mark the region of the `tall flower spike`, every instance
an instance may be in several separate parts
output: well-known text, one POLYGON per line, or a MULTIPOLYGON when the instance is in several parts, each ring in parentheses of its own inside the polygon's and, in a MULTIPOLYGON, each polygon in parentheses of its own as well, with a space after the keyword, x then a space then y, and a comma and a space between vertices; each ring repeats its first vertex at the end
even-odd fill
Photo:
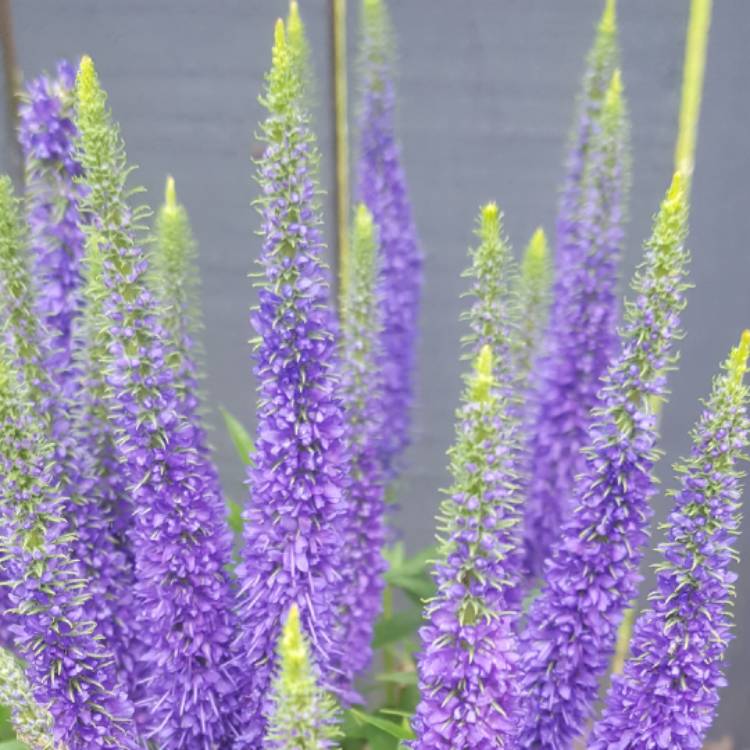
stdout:
POLYGON ((463 316, 469 323, 471 331, 462 341, 467 348, 467 357, 472 359, 477 356, 482 346, 489 345, 492 351, 496 377, 503 387, 516 378, 512 362, 512 352, 516 344, 519 324, 518 316, 519 312, 516 290, 518 271, 509 245, 503 234, 501 213, 495 203, 489 203, 481 209, 475 233, 479 241, 478 247, 470 252, 472 265, 463 275, 472 279, 472 285, 468 294, 473 300, 472 306, 463 316))
POLYGON ((126 155, 120 133, 114 124, 91 59, 83 57, 77 79, 77 120, 80 132, 79 157, 84 170, 87 192, 81 207, 86 217, 87 252, 102 269, 102 282, 93 287, 108 323, 99 333, 106 354, 101 365, 105 375, 107 416, 112 427, 120 477, 132 505, 132 527, 129 533, 135 564, 135 625, 142 650, 140 704, 143 733, 158 744, 188 750, 202 750, 225 745, 231 732, 235 686, 229 672, 233 632, 232 595, 225 567, 231 559, 231 539, 213 477, 207 474, 197 439, 197 429, 187 414, 170 362, 174 347, 160 324, 160 308, 147 286, 148 260, 134 238, 145 210, 128 206, 126 155))
POLYGON ((316 190, 317 152, 301 97, 302 84, 286 39, 283 21, 277 21, 271 68, 262 100, 269 114, 260 128, 267 147, 258 164, 263 243, 259 305, 250 317, 257 336, 254 358, 259 397, 254 462, 248 471, 249 499, 244 514, 244 544, 237 574, 241 582, 240 601, 241 633, 238 645, 245 678, 240 691, 243 708, 241 735, 236 747, 256 747, 265 732, 264 706, 274 668, 274 652, 284 613, 296 602, 325 687, 351 687, 351 665, 341 662, 346 630, 337 617, 345 586, 340 562, 346 551, 343 536, 349 466, 344 412, 337 394, 341 388, 334 368, 337 344, 329 294, 329 274, 323 263, 316 190))
POLYGON ((363 26, 361 44, 362 93, 360 120, 359 195, 373 215, 381 246, 382 322, 382 365, 385 393, 384 410, 387 427, 382 436, 381 459, 391 478, 397 474, 409 439, 423 262, 407 192, 406 182, 395 132, 395 98, 391 26, 384 0, 363 0, 363 26))
POLYGON ((434 571, 438 592, 425 608, 426 625, 420 629, 422 648, 417 662, 421 697, 413 722, 416 739, 411 747, 415 750, 514 748, 522 714, 517 643, 514 629, 518 615, 508 594, 518 581, 517 563, 513 559, 519 515, 520 490, 514 474, 513 454, 508 450, 507 405, 493 377, 493 358, 490 346, 486 344, 480 350, 459 411, 455 446, 450 450, 451 470, 454 481, 449 498, 442 503, 439 518, 439 558, 434 571))
POLYGON ((67 61, 58 63, 56 78, 41 76, 32 81, 27 88, 25 100, 19 110, 19 139, 24 153, 31 247, 34 260, 33 278, 36 284, 36 309, 53 334, 49 343, 52 349, 47 365, 60 386, 69 394, 72 386, 72 327, 80 307, 81 260, 85 248, 78 207, 82 186, 74 181, 82 171, 74 156, 74 140, 77 132, 73 120, 75 71, 67 61))
POLYGON ((0 476, 0 555, 10 591, 8 595, 13 621, 11 632, 15 650, 26 662, 26 670, 35 702, 49 709, 54 721, 54 739, 70 750, 135 747, 129 735, 132 708, 118 685, 112 658, 95 632, 95 623, 86 619, 87 584, 72 557, 76 537, 64 519, 64 503, 54 486, 53 463, 54 447, 45 436, 45 425, 39 421, 29 399, 29 389, 13 366, 8 350, 3 345, 0 349, 0 476))
POLYGON ((339 717, 335 700, 318 683, 317 671, 313 663, 308 642, 302 631, 299 610, 296 604, 292 603, 279 639, 278 650, 278 670, 272 686, 271 706, 267 733, 262 746, 267 750, 325 750, 336 746, 341 733, 338 725, 339 717))
POLYGON ((571 232, 576 238, 558 249, 556 281, 544 355, 538 365, 538 378, 531 398, 536 404, 536 421, 530 435, 529 454, 534 470, 530 479, 525 517, 526 567, 533 576, 541 575, 545 559, 571 509, 567 503, 576 477, 585 468, 581 449, 586 443, 592 409, 599 405, 600 381, 616 348, 617 293, 618 266, 624 239, 623 229, 628 167, 626 116, 619 73, 614 71, 597 120, 591 124, 589 145, 580 192, 581 200, 571 232))
POLYGON ((520 330, 517 342, 515 357, 515 366, 520 382, 524 385, 528 383, 541 334, 545 330, 548 318, 552 272, 546 235, 540 226, 534 232, 524 252, 517 282, 517 293, 519 308, 520 330))
POLYGON ((731 569, 738 556, 732 540, 739 532, 742 472, 735 466, 747 450, 750 427, 747 412, 749 390, 743 383, 750 346, 750 331, 744 331, 740 345, 733 350, 725 366, 725 372, 715 379, 712 393, 693 432, 693 454, 675 467, 682 487, 674 495, 674 507, 666 524, 667 540, 658 547, 663 560, 657 567, 657 580, 648 609, 639 616, 631 643, 632 654, 622 675, 616 677, 608 694, 602 719, 596 724, 590 746, 591 750, 678 747, 687 750, 700 750, 719 701, 719 689, 725 685, 723 666, 727 645, 731 639, 731 615, 736 575, 731 569))
POLYGON ((646 243, 644 259, 631 282, 632 299, 626 303, 621 339, 622 350, 609 367, 600 392, 601 403, 588 434, 585 466, 571 495, 578 504, 564 528, 545 567, 545 583, 539 596, 532 602, 522 637, 524 690, 528 698, 527 722, 522 735, 522 746, 568 750, 588 717, 598 693, 600 676, 605 672, 614 647, 618 625, 623 612, 636 593, 641 576, 638 571, 651 515, 649 501, 656 488, 652 472, 657 455, 656 408, 666 396, 666 374, 676 363, 675 346, 680 337, 679 318, 685 304, 687 254, 684 247, 687 222, 687 202, 684 179, 677 172, 658 213, 651 239, 646 243))
POLYGON ((32 750, 63 750, 62 745, 54 739, 54 728, 52 715, 46 707, 38 704, 32 693, 32 689, 21 665, 11 652, 4 648, 0 648, 0 703, 12 709, 12 722, 17 738, 32 750))
POLYGON ((343 328, 342 383, 350 437, 352 485, 350 491, 351 510, 347 524, 347 552, 346 575, 351 578, 345 616, 350 632, 348 638, 348 658, 356 674, 362 672, 370 662, 373 625, 380 613, 384 583, 383 575, 386 567, 382 552, 386 539, 385 510, 385 476, 378 457, 378 440, 384 428, 382 405, 382 380, 378 369, 380 344, 377 241, 372 214, 360 203, 355 212, 352 235, 350 271, 344 302, 343 328))
MULTIPOLYGON (((89 579, 90 596, 81 606, 81 617, 97 624, 98 634, 110 637, 111 607, 123 594, 119 591, 108 591, 107 582, 112 571, 120 564, 108 532, 109 523, 99 504, 99 499, 93 490, 87 465, 87 446, 79 445, 71 430, 71 408, 62 391, 49 375, 57 370, 50 364, 47 330, 37 314, 30 274, 26 263, 24 235, 20 210, 8 178, 0 178, 0 282, 6 343, 13 354, 14 364, 28 390, 27 395, 38 417, 44 439, 53 441, 54 456, 49 483, 60 487, 65 517, 76 537, 71 541, 70 556, 79 561, 79 575, 89 579)), ((0 598, 7 599, 9 587, 1 586, 0 598)), ((9 608, 1 603, 3 613, 9 608)))

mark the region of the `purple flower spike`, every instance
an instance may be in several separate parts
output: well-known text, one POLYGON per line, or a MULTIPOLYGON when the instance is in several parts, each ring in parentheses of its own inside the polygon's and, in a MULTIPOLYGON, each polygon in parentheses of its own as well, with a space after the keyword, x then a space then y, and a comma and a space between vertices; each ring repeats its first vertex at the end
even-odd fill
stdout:
POLYGON ((559 533, 560 527, 572 509, 568 503, 574 480, 585 465, 581 448, 585 445, 592 410, 599 402, 600 381, 616 349, 617 292, 618 266, 624 239, 623 226, 628 167, 626 118, 619 73, 615 71, 599 116, 590 129, 591 146, 582 183, 582 200, 575 224, 578 258, 574 265, 563 266, 556 284, 550 328, 547 333, 546 352, 538 366, 540 374, 532 399, 536 413, 529 449, 531 467, 525 523, 527 569, 534 577, 542 574, 544 561, 559 533))
POLYGON ((172 342, 160 324, 161 311, 147 285, 148 261, 133 232, 145 215, 143 209, 130 209, 126 181, 129 172, 122 140, 110 114, 91 59, 83 57, 77 79, 77 120, 80 131, 79 153, 88 190, 81 206, 90 222, 86 223, 88 268, 100 269, 101 277, 87 286, 92 302, 100 305, 104 324, 98 329, 106 354, 101 365, 105 375, 107 415, 113 430, 116 461, 123 487, 131 503, 132 521, 128 534, 135 563, 134 623, 140 645, 138 723, 143 735, 157 746, 186 750, 210 750, 227 747, 234 733, 232 724, 236 711, 231 645, 234 635, 233 596, 226 568, 231 559, 231 539, 214 477, 207 469, 199 443, 202 431, 190 419, 171 365, 172 342))
POLYGON ((350 579, 345 610, 342 614, 350 630, 347 640, 347 659, 357 675, 369 665, 372 653, 371 644, 374 624, 381 612, 386 564, 382 552, 386 540, 385 509, 385 475, 378 456, 378 442, 384 428, 382 402, 382 381, 378 367, 380 335, 378 320, 380 308, 376 281, 378 269, 377 241, 372 215, 361 203, 357 208, 353 224, 349 275, 344 302, 343 329, 342 383, 350 436, 352 471, 346 545, 347 554, 346 575, 350 579))
POLYGON ((84 242, 78 205, 84 187, 74 180, 81 175, 81 169, 74 155, 75 126, 73 120, 75 72, 69 63, 63 61, 58 64, 56 79, 40 76, 29 84, 24 102, 19 109, 19 138, 25 158, 25 164, 31 248, 34 259, 33 277, 36 284, 36 305, 40 317, 50 329, 50 353, 48 364, 53 376, 68 396, 71 388, 72 326, 80 306, 79 290, 84 242))
POLYGON ((30 391, 11 363, 12 356, 3 345, 0 349, 0 476, 0 553, 9 591, 8 602, 13 620, 11 635, 15 650, 26 661, 26 672, 36 703, 47 708, 52 716, 54 739, 69 750, 100 750, 104 748, 135 748, 131 724, 132 707, 118 681, 112 657, 96 631, 95 623, 87 619, 88 585, 74 559, 75 534, 64 520, 65 499, 55 491, 54 447, 45 436, 45 426, 31 406, 30 391))
POLYGON ((295 602, 325 688, 351 689, 351 665, 342 661, 345 632, 337 614, 345 599, 345 583, 341 564, 346 545, 343 534, 346 522, 349 460, 347 453, 345 415, 337 394, 335 322, 329 307, 329 277, 321 258, 322 248, 315 194, 316 149, 301 96, 302 86, 294 50, 287 42, 282 20, 276 25, 273 61, 263 101, 269 113, 261 128, 267 146, 259 165, 263 243, 260 301, 250 320, 258 336, 254 362, 259 391, 258 418, 253 464, 248 471, 249 501, 244 513, 244 544, 237 574, 241 582, 239 658, 245 680, 241 690, 242 732, 236 748, 257 747, 264 735, 271 679, 275 670, 275 651, 285 614, 295 602))
POLYGON ((549 321, 532 386, 535 418, 530 430, 528 451, 533 469, 527 491, 528 499, 525 514, 526 546, 526 567, 533 578, 541 575, 545 559, 571 509, 567 504, 575 478, 585 466, 581 448, 585 445, 591 410, 597 406, 601 379, 616 348, 618 265, 623 243, 624 210, 627 193, 627 137, 621 94, 618 90, 615 103, 621 112, 608 127, 602 122, 604 105, 618 59, 614 2, 609 0, 598 28, 595 44, 590 53, 579 110, 580 124, 573 143, 558 217, 554 283, 549 321))
POLYGON ((514 473, 515 457, 511 450, 513 419, 507 420, 508 405, 493 377, 493 359, 490 346, 486 344, 481 349, 458 416, 456 443, 450 453, 453 482, 449 498, 442 503, 439 521, 441 542, 434 575, 439 590, 425 608, 426 625, 420 629, 422 649, 417 661, 421 699, 412 723, 416 736, 412 750, 488 750, 514 747, 524 708, 521 698, 516 626, 518 613, 510 593, 519 581, 518 561, 513 555, 518 539, 520 488, 514 473))
POLYGON ((409 439, 423 260, 414 225, 400 153, 395 134, 395 107, 390 22, 383 0, 366 0, 363 4, 364 26, 362 41, 363 87, 360 123, 359 195, 373 216, 381 245, 382 322, 382 365, 385 393, 384 414, 388 429, 383 431, 380 450, 382 463, 391 477, 398 473, 409 439))
POLYGON ((651 469, 658 456, 655 405, 666 396, 666 373, 677 359, 673 349, 680 337, 679 316, 684 307, 686 255, 684 247, 687 219, 687 201, 684 181, 678 172, 662 204, 644 258, 632 282, 633 299, 626 304, 621 353, 611 364, 600 393, 601 406, 589 431, 584 472, 578 477, 571 501, 578 503, 546 563, 544 588, 531 605, 522 639, 524 690, 528 700, 526 724, 521 737, 523 746, 556 750, 568 750, 588 718, 599 689, 599 679, 606 670, 615 643, 618 624, 628 603, 636 594, 640 576, 638 571, 651 513, 648 501, 656 489, 651 469))
POLYGON ((731 568, 738 555, 732 544, 739 530, 742 472, 735 466, 747 451, 750 426, 747 414, 749 391, 743 384, 750 344, 750 331, 744 332, 740 346, 734 349, 726 365, 726 372, 714 381, 713 391, 693 432, 693 455, 676 467, 682 488, 674 494, 674 507, 666 524, 668 540, 658 547, 664 561, 658 566, 655 590, 650 596, 650 607, 638 618, 631 644, 632 653, 621 675, 616 676, 608 695, 603 716, 594 729, 590 750, 608 750, 680 748, 684 750, 700 750, 715 713, 721 688, 726 684, 723 671, 726 648, 732 637, 731 613, 736 575, 731 568))

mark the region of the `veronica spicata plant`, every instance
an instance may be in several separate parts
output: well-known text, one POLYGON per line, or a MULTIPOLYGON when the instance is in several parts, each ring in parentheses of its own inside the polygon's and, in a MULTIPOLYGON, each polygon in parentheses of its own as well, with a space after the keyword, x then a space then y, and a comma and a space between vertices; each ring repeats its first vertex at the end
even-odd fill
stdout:
POLYGON ((426 624, 420 629, 421 649, 418 659, 421 698, 412 724, 416 735, 413 749, 514 747, 523 710, 513 598, 510 593, 519 580, 518 562, 511 553, 518 548, 516 530, 519 523, 520 486, 514 473, 515 463, 511 448, 513 420, 507 418, 508 405, 493 377, 493 353, 489 344, 482 345, 472 375, 468 378, 463 404, 458 413, 456 442, 449 455, 454 483, 438 515, 440 543, 434 574, 438 592, 425 606, 426 624))
POLYGON ((380 365, 385 389, 384 409, 386 429, 381 436, 381 460, 392 478, 397 474, 409 439, 423 260, 413 220, 396 132, 396 105, 391 26, 384 0, 362 0, 361 58, 360 151, 358 166, 359 196, 371 212, 377 228, 381 252, 380 278, 382 286, 382 360, 380 365))
POLYGON ((664 527, 668 538, 658 547, 662 560, 657 567, 657 581, 646 611, 637 619, 631 645, 632 653, 621 675, 616 676, 606 700, 603 716, 595 726, 590 748, 597 750, 637 747, 651 748, 672 747, 700 750, 717 708, 720 688, 726 684, 723 672, 726 648, 732 637, 731 614, 736 574, 731 568, 738 555, 733 543, 739 528, 742 471, 736 466, 747 450, 750 425, 747 413, 749 389, 743 382, 750 352, 750 331, 744 331, 739 346, 732 351, 693 431, 693 453, 675 467, 680 480, 680 489, 672 493, 674 507, 664 527))
POLYGON ((521 641, 527 712, 522 741, 529 746, 556 749, 567 748, 581 731, 599 691, 599 681, 612 655, 618 624, 627 605, 635 597, 641 576, 638 571, 652 510, 648 504, 656 489, 652 469, 658 456, 656 423, 658 403, 666 397, 666 374, 675 364, 681 312, 685 305, 687 255, 684 244, 687 227, 687 201, 684 178, 677 172, 655 219, 652 237, 646 244, 644 258, 631 283, 632 297, 626 304, 621 339, 621 350, 608 369, 600 392, 601 407, 595 412, 584 454, 586 462, 572 493, 577 505, 547 561, 541 594, 531 604, 521 641))
POLYGON ((74 154, 75 126, 73 121, 75 71, 67 61, 60 61, 54 77, 43 75, 33 80, 27 88, 24 101, 19 111, 19 139, 24 154, 28 218, 36 295, 36 309, 50 330, 48 366, 68 393, 74 380, 72 370, 73 324, 80 310, 81 263, 84 250, 84 239, 78 205, 83 187, 75 180, 82 172, 74 154))
POLYGON ((262 101, 268 114, 261 128, 266 150, 258 164, 263 242, 258 306, 251 316, 257 336, 254 357, 259 396, 255 454, 248 472, 250 495, 244 514, 242 560, 239 566, 241 631, 237 648, 246 667, 241 688, 242 716, 240 747, 257 745, 265 731, 265 715, 282 618, 293 602, 297 604, 304 629, 308 634, 324 687, 351 688, 351 665, 344 662, 346 628, 337 620, 337 609, 345 600, 345 577, 341 566, 346 554, 345 533, 349 468, 344 410, 339 396, 340 382, 336 370, 336 325, 330 310, 329 274, 323 263, 316 190, 317 152, 305 105, 296 54, 288 45, 283 21, 276 24, 272 65, 262 101))
POLYGON ((361 673, 370 663, 373 627, 382 607, 385 565, 383 550, 386 539, 385 508, 385 490, 386 476, 378 456, 378 440, 384 429, 383 386, 379 368, 380 324, 380 300, 378 278, 377 237, 372 215, 363 203, 356 210, 353 223, 349 277, 345 290, 342 329, 342 387, 350 437, 351 465, 350 509, 346 543, 348 547, 347 574, 352 580, 347 594, 349 601, 345 616, 350 630, 348 637, 348 659, 355 673, 361 673))
POLYGON ((136 237, 144 210, 130 208, 125 148, 108 108, 91 59, 83 57, 77 79, 77 122, 80 132, 79 160, 83 166, 87 191, 81 207, 86 216, 87 254, 92 258, 90 266, 101 272, 101 282, 90 286, 107 322, 99 333, 103 345, 107 417, 114 430, 117 467, 131 503, 132 523, 128 532, 135 568, 133 620, 140 645, 136 699, 145 709, 138 717, 143 737, 179 748, 211 748, 226 742, 233 729, 235 684, 230 674, 234 600, 226 568, 231 559, 231 539, 214 476, 206 468, 191 410, 186 410, 169 359, 175 348, 160 321, 160 309, 147 284, 148 260, 136 237))
POLYGON ((529 451, 534 470, 530 479, 525 515, 527 569, 537 577, 570 509, 568 504, 574 480, 583 468, 582 448, 586 443, 591 410, 598 405, 599 382, 615 349, 616 340, 618 263, 623 243, 623 227, 627 188, 628 153, 626 116, 619 77, 614 75, 619 55, 614 1, 608 0, 588 63, 558 219, 555 258, 555 274, 548 331, 544 339, 535 382, 536 419, 530 436, 529 451))

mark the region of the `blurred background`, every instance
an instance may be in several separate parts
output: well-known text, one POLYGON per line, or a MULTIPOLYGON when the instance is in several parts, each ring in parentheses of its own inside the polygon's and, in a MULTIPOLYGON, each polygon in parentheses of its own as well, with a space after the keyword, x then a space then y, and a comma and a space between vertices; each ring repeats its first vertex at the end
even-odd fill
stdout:
MULTIPOLYGON (((398 527, 412 551, 432 542, 434 512, 447 481, 445 453, 451 442, 461 374, 459 351, 462 272, 479 203, 495 199, 504 211, 506 231, 519 252, 538 224, 552 234, 564 154, 584 61, 602 5, 599 0, 558 3, 547 0, 393 0, 390 4, 399 48, 400 138, 415 216, 426 258, 424 295, 413 443, 399 491, 398 527)), ((134 179, 147 187, 147 200, 155 207, 160 203, 166 174, 175 176, 178 194, 190 213, 200 250, 209 400, 220 469, 228 496, 243 501, 243 473, 216 409, 222 404, 252 429, 255 393, 250 361, 248 313, 255 296, 248 275, 259 253, 258 218, 250 204, 256 193, 250 157, 261 149, 254 136, 262 111, 256 99, 269 63, 273 21, 287 10, 286 0, 131 0, 119 3, 96 0, 0 0, 5 75, 2 94, 7 114, 12 59, 27 78, 54 67, 57 59, 92 55, 125 138, 131 163, 141 165, 134 179)), ((747 220, 750 211, 749 72, 750 4, 743 0, 721 0, 714 9, 694 181, 690 242, 694 289, 689 297, 680 370, 671 376, 672 398, 664 413, 662 477, 666 488, 673 486, 669 466, 689 445, 689 431, 718 364, 750 321, 750 255, 747 220)), ((687 0, 627 0, 618 8, 624 80, 632 120, 633 186, 622 289, 640 257, 640 247, 671 174, 688 6, 687 0)), ((322 155, 321 173, 329 247, 334 239, 331 9, 328 0, 300 0, 301 11, 308 30, 316 76, 316 124, 322 155)), ((750 537, 744 535, 742 575, 738 585, 737 637, 731 649, 730 679, 712 736, 733 738, 734 750, 750 749, 750 537)), ((359 2, 348 3, 349 104, 352 123, 356 121, 356 47, 359 2)), ((8 115, 0 131, 0 170, 20 175, 14 132, 8 115)), ((657 500, 657 515, 664 516, 666 503, 657 500)), ((356 159, 356 129, 352 127, 352 145, 356 159)))

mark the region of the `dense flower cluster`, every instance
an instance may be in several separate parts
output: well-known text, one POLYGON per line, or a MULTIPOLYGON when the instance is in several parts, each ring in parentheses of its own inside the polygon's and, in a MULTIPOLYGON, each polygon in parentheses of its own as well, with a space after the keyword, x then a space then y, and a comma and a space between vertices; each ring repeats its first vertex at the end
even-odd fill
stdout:
MULTIPOLYGON (((678 478, 649 604, 636 621, 634 613, 655 493, 659 413, 676 360, 686 288, 689 176, 678 170, 659 210, 617 332, 617 273, 628 188, 627 120, 619 71, 614 0, 607 0, 588 65, 558 218, 554 274, 543 230, 535 231, 518 270, 495 202, 481 209, 468 272, 466 358, 471 360, 448 461, 453 481, 440 507, 436 545, 409 557, 386 523, 409 435, 422 263, 396 143, 392 35, 384 0, 362 0, 362 99, 358 202, 341 260, 340 310, 333 307, 318 197, 318 153, 310 115, 313 92, 310 51, 296 0, 291 0, 288 19, 278 21, 264 94, 263 155, 256 161, 262 245, 252 322, 257 403, 255 439, 225 411, 229 433, 247 469, 248 497, 243 508, 223 496, 205 425, 196 243, 171 177, 153 225, 148 207, 134 205, 124 144, 90 58, 31 82, 20 113, 20 139, 26 160, 26 215, 8 177, 0 177, 0 739, 9 736, 6 716, 29 750, 332 750, 340 744, 348 750, 571 750, 582 742, 593 750, 699 750, 717 708, 729 640, 743 459, 750 441, 749 330, 729 356, 694 430, 692 454, 676 467, 678 478), (591 716, 618 640, 601 719, 591 716), (371 665, 382 668, 369 685, 360 679, 371 665)), ((679 148, 679 163, 693 164, 696 81, 686 87, 688 153, 679 148)), ((344 4, 333 3, 335 26, 344 4)))
POLYGON ((350 509, 345 543, 349 552, 346 571, 352 582, 348 590, 345 618, 348 622, 347 658, 354 673, 361 673, 370 662, 373 626, 381 610, 386 565, 382 554, 386 539, 385 512, 385 474, 378 455, 378 440, 384 428, 382 384, 378 368, 380 298, 377 283, 377 239, 372 216, 364 205, 357 206, 353 225, 350 266, 343 312, 342 392, 348 423, 351 464, 350 509))
POLYGON ((26 662, 26 672, 36 703, 48 707, 54 721, 54 738, 70 750, 93 750, 104 747, 131 747, 130 720, 132 707, 118 682, 112 656, 96 632, 94 623, 85 618, 86 584, 73 557, 75 535, 65 522, 64 501, 54 483, 53 464, 54 446, 45 435, 44 425, 34 416, 29 399, 29 390, 13 366, 9 351, 3 346, 0 352, 0 474, 2 481, 0 496, 0 552, 9 586, 8 605, 13 618, 10 633, 15 650, 26 662))
POLYGON ((80 309, 81 262, 84 250, 84 238, 78 204, 84 187, 75 179, 82 173, 73 153, 75 136, 73 91, 75 76, 74 68, 65 60, 58 64, 56 78, 41 76, 32 81, 27 88, 26 99, 19 111, 19 139, 24 153, 31 249, 34 257, 34 278, 37 289, 36 308, 52 333, 48 364, 62 387, 72 381, 73 322, 80 309))
POLYGON ((422 649, 418 658, 421 698, 413 722, 416 735, 413 750, 471 748, 514 747, 524 704, 521 699, 513 597, 508 594, 518 582, 519 572, 512 554, 517 547, 516 528, 519 523, 520 486, 514 475, 514 457, 508 446, 507 401, 500 394, 493 376, 493 353, 488 343, 481 348, 473 375, 468 380, 464 402, 457 415, 457 438, 450 454, 453 483, 449 497, 442 503, 439 518, 441 544, 434 574, 439 592, 425 607, 426 624, 420 630, 422 649))
POLYGON ((748 446, 748 389, 743 383, 750 346, 750 331, 745 331, 739 346, 731 354, 724 374, 717 378, 693 435, 693 454, 675 468, 681 478, 681 489, 674 494, 674 507, 666 524, 667 540, 659 548, 663 560, 657 569, 657 583, 648 608, 638 619, 631 644, 632 654, 621 676, 616 677, 590 744, 591 750, 676 747, 700 750, 719 701, 718 690, 724 686, 723 665, 726 647, 732 637, 730 611, 736 574, 730 569, 737 555, 732 543, 738 531, 742 475, 736 464, 748 446))
POLYGON ((622 613, 637 591, 640 564, 651 514, 649 502, 656 488, 651 469, 657 457, 655 405, 666 396, 666 374, 676 360, 675 345, 680 338, 679 317, 685 303, 687 205, 684 179, 677 172, 658 213, 643 261, 632 282, 632 299, 626 303, 621 352, 611 363, 600 394, 601 405, 589 430, 584 470, 577 479, 573 495, 577 506, 563 529, 546 566, 542 591, 531 605, 522 639, 524 686, 529 709, 522 739, 528 746, 555 749, 568 748, 583 727, 599 689, 599 679, 605 671, 614 646, 617 628, 622 613))
POLYGON ((570 509, 567 503, 575 478, 583 468, 581 449, 586 442, 591 410, 597 406, 600 380, 615 349, 617 267, 623 241, 622 226, 626 195, 626 124, 618 77, 612 81, 618 58, 614 3, 609 1, 599 26, 595 44, 590 54, 579 111, 579 123, 572 149, 558 217, 555 259, 555 275, 549 325, 543 344, 535 381, 536 420, 530 435, 529 450, 534 470, 529 483, 525 516, 527 569, 535 576, 542 575, 544 561, 570 509))
POLYGON ((395 97, 390 40, 390 21, 383 0, 365 0, 363 8, 361 132, 358 172, 360 198, 372 213, 378 232, 381 251, 382 317, 382 357, 381 366, 385 395, 384 404, 385 422, 388 426, 381 436, 381 460, 391 476, 398 472, 404 450, 409 442, 417 332, 422 282, 422 256, 413 220, 395 129, 395 97))
POLYGON ((296 602, 325 686, 351 688, 351 666, 343 661, 345 629, 340 626, 336 613, 345 589, 342 567, 349 461, 345 439, 346 425, 337 375, 332 366, 336 358, 335 322, 330 310, 328 273, 324 267, 315 192, 316 149, 301 95, 302 85, 282 22, 278 22, 264 103, 269 113, 261 129, 267 146, 259 165, 263 238, 262 275, 259 306, 252 314, 252 324, 258 336, 255 358, 259 395, 255 453, 248 474, 250 497, 244 513, 242 560, 236 571, 241 583, 240 598, 241 635, 238 646, 246 670, 242 689, 243 733, 237 747, 255 746, 265 730, 264 708, 274 667, 274 654, 284 613, 296 602))
POLYGON ((109 325, 102 329, 107 417, 114 430, 114 446, 121 484, 130 499, 132 519, 128 532, 135 568, 133 620, 140 645, 136 699, 145 708, 138 721, 145 736, 182 748, 207 748, 227 741, 233 719, 234 683, 230 673, 233 597, 226 568, 231 559, 231 540, 214 476, 206 470, 204 456, 197 445, 198 429, 184 409, 169 360, 172 345, 159 320, 159 308, 146 282, 149 262, 133 234, 142 212, 128 207, 125 181, 128 173, 123 144, 110 115, 91 60, 83 58, 77 80, 77 121, 81 135, 78 155, 85 172, 87 191, 81 207, 88 220, 86 226, 89 266, 101 270, 101 281, 89 288, 109 325))

